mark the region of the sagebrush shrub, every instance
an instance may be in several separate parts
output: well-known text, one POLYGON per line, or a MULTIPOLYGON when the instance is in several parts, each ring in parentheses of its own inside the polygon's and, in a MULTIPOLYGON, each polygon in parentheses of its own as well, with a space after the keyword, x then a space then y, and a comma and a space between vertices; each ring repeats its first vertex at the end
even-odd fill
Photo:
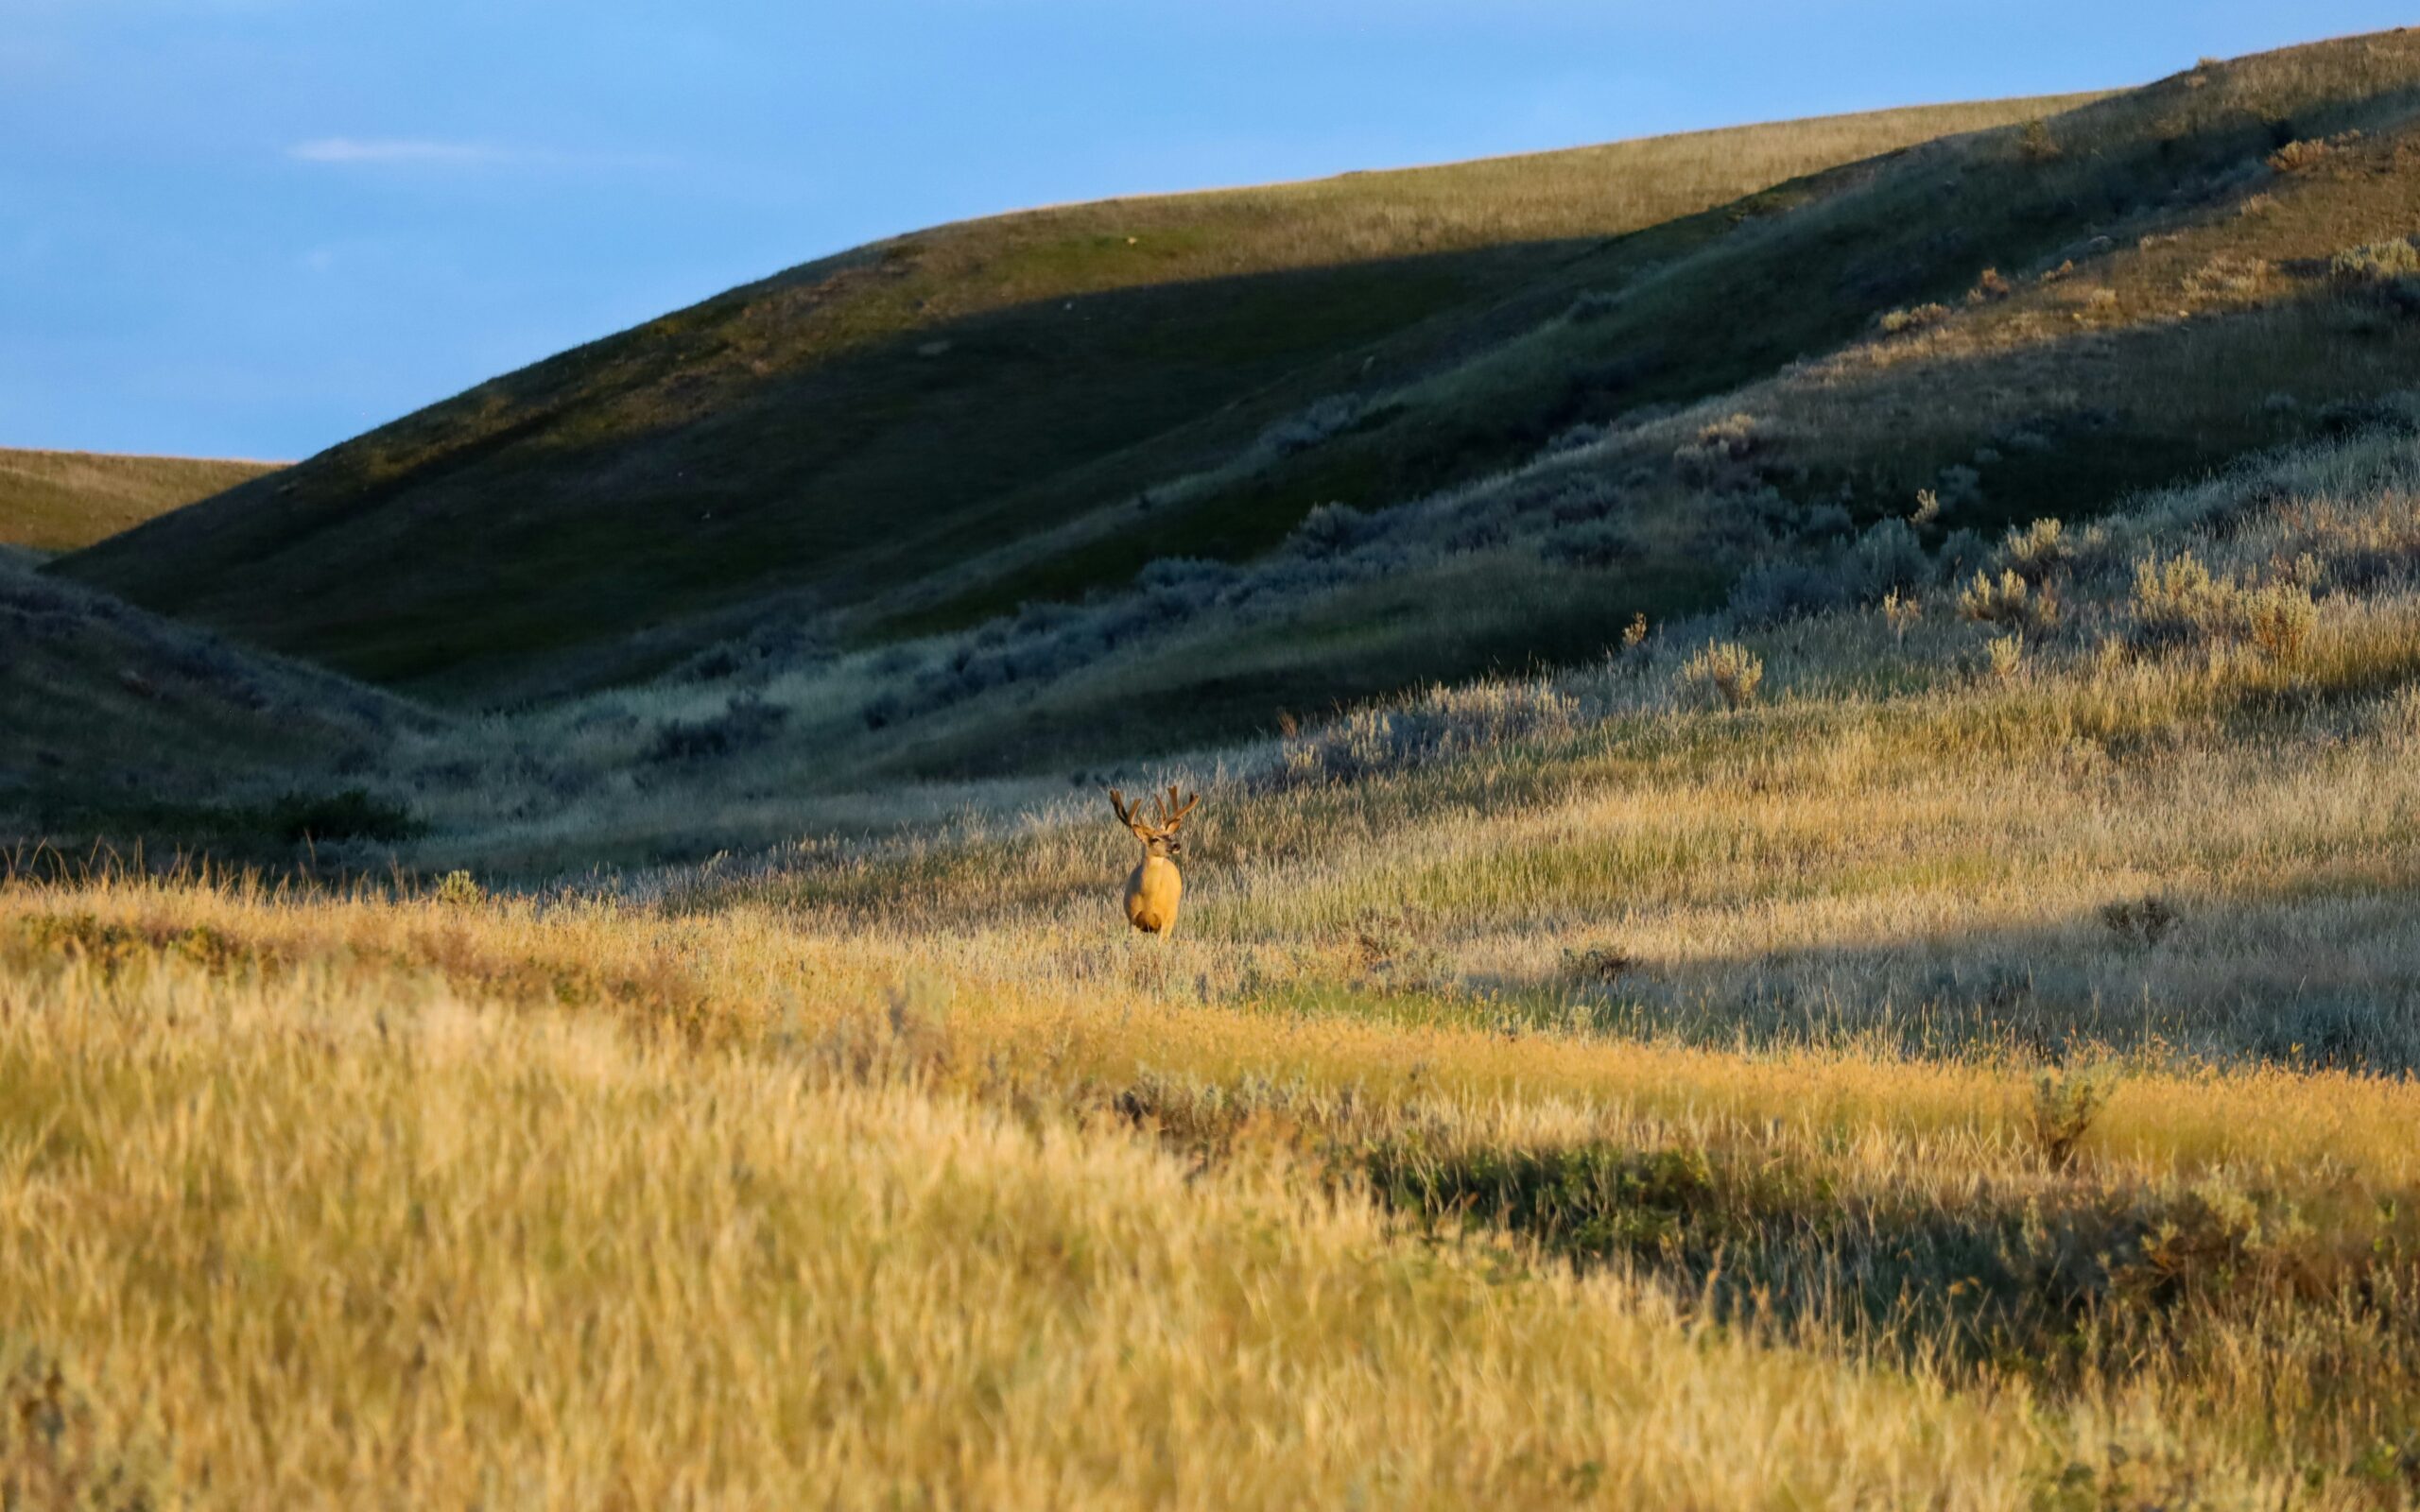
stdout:
POLYGON ((1974 622, 2021 627, 2046 627, 2056 622, 2059 610, 2055 594, 2048 585, 2037 588, 2013 569, 2004 569, 1996 579, 1980 571, 1961 593, 1957 605, 1962 617, 1974 622))
POLYGON ((2044 518, 2019 529, 2013 528, 2004 540, 2003 554, 2012 569, 2031 584, 2038 585, 2074 558, 2072 540, 2066 535, 2062 520, 2055 518, 2044 518))
POLYGON ((1885 334, 1895 335, 1935 324, 1948 318, 1951 310, 1940 301, 1928 303, 1888 311, 1877 318, 1877 325, 1885 334))
POLYGON ((2091 1071, 2056 1073, 2045 1071, 2037 1076, 2031 1110, 2031 1132, 2038 1151, 2050 1169, 2062 1171, 2069 1167, 2082 1142, 2110 1095, 2107 1076, 2091 1071))
POLYGON ((2149 947, 2158 944, 2173 931, 2181 919, 2179 912, 2161 896, 2149 895, 2139 899, 2111 902, 2101 908, 2100 916, 2104 927, 2119 939, 2131 944, 2149 947))
POLYGON ((1978 470, 1965 464, 1952 464, 1943 468, 1938 474, 1939 491, 1945 506, 1973 504, 1981 498, 1981 475, 1978 470))
POLYGON ((2272 659, 2288 664, 2301 661, 2317 627, 2317 610, 2307 586, 2279 583, 2261 589, 2247 596, 2246 607, 2249 639, 2272 659))
POLYGON ((788 717, 787 708, 769 703, 752 692, 734 696, 720 713, 699 721, 671 720, 662 724, 643 759, 655 764, 718 759, 769 743, 788 717))
POLYGON ((1358 709, 1285 745, 1277 765, 1265 781, 1278 788, 1352 782, 1523 739, 1568 734, 1578 723, 1579 702, 1546 682, 1487 682, 1435 689, 1408 705, 1358 709))
POLYGON ((2132 608, 2137 644, 2152 647, 2247 641, 2279 662, 2294 662, 2304 655, 2317 627, 2318 610, 2308 587, 2300 580, 2280 581, 2254 589, 2215 575, 2190 552, 2164 560, 2153 555, 2137 561, 2132 608))
POLYGON ((1368 516, 1357 507, 1340 502, 1330 502, 1314 507, 1293 533, 1300 546, 1311 555, 1332 555, 1349 549, 1359 538, 1368 523, 1368 516))
POLYGON ((2133 607, 2139 638, 2153 644, 2185 643, 2224 633, 2237 618, 2238 603, 2231 584, 2217 578, 2198 558, 2187 551, 2164 560, 2154 554, 2136 562, 2133 607))
POLYGON ((2209 300, 2250 297, 2261 291, 2274 269, 2265 258, 2231 253, 2220 253, 2211 258, 2183 279, 2183 292, 2190 300, 2209 300))
POLYGON ((2307 170, 2325 158, 2331 150, 2326 143, 2316 139, 2306 139, 2290 143, 2271 153, 2266 160, 2268 166, 2278 173, 2293 173, 2307 170))
POLYGON ((1716 642, 1703 646, 1680 668, 1677 679, 1684 689, 1717 699, 1727 709, 1737 710, 1754 702, 1760 688, 1764 668, 1760 658, 1738 643, 1716 642))
POLYGON ((1892 594, 1911 593, 1929 582, 1935 566, 1913 527, 1907 521, 1892 518, 1877 522, 1858 537, 1851 556, 1858 601, 1876 603, 1892 594))
POLYGON ((1845 586, 1839 574, 1802 560, 1775 558, 1760 561, 1742 573, 1728 597, 1727 607, 1735 624, 1746 627, 1769 626, 1821 613, 1842 604, 1845 586))
POLYGON ((2347 247, 2335 253, 2330 262, 2330 273, 2340 280, 2351 282, 2379 282, 2420 275, 2420 249, 2406 238, 2347 247))

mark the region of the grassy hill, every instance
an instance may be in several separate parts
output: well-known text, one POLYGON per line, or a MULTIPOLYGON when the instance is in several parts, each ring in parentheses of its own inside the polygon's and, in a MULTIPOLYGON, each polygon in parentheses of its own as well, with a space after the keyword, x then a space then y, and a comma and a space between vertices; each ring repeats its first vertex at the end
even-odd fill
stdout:
MULTIPOLYGON (((1253 190, 1108 201, 936 228, 806 266, 510 375, 80 557, 64 570, 147 605, 352 672, 458 699, 631 675, 778 603, 838 612, 860 629, 956 593, 1013 607, 1017 595, 1121 581, 1153 555, 1263 550, 1330 495, 1372 503, 1515 458, 1557 415, 1530 415, 1499 436, 1328 478, 1318 469, 1239 502, 1200 497, 1178 517, 1125 523, 1103 554, 1062 561, 1046 583, 1028 584, 1047 533, 1154 488, 1291 441, 1301 411, 1420 378, 1564 308, 1591 275, 1646 268, 1862 178, 1836 167, 1940 136, 2060 112, 2071 99, 1932 108, 1684 135, 1557 153, 1253 190), (705 620, 632 648, 622 638, 687 615, 705 620)), ((1706 383, 1734 381, 1730 366, 1707 364, 1706 383)))
MULTIPOLYGON (((1225 195, 1107 203, 946 228, 798 270, 531 369, 58 565, 60 572, 267 644, 450 701, 516 702, 667 677, 642 703, 717 707, 785 679, 784 735, 830 782, 1047 768, 1197 744, 1426 683, 1600 657, 1630 624, 1720 607, 1763 559, 1860 532, 1935 495, 1925 544, 2049 513, 2074 519, 2260 448, 2339 431, 2420 374, 2392 248, 2414 222, 2420 38, 2394 32, 2213 63, 2115 96, 1863 118, 1225 195), (1657 185, 1591 197, 1588 182, 1657 185)), ((1779 567, 1746 587, 1777 607, 1823 589, 1779 567)))
POLYGON ((53 553, 77 550, 163 514, 275 471, 274 463, 0 448, 0 544, 53 553))
MULTIPOLYGON (((1988 566, 2007 530, 2048 517, 2080 528, 2147 487, 2210 474, 2261 451, 2406 421, 2398 394, 2420 381, 2411 249, 2394 228, 2420 225, 2413 121, 2420 43, 2391 35, 2214 65, 2028 127, 1938 143, 1863 168, 1785 214, 1729 224, 1684 254, 1605 271, 1702 220, 1619 239, 1582 263, 1597 284, 1542 301, 1553 313, 1422 374, 1297 413, 1305 429, 1018 543, 942 565, 867 612, 837 615, 780 597, 617 644, 583 669, 669 667, 496 725, 492 786, 526 816, 514 853, 539 868, 602 856, 631 863, 742 844, 801 808, 908 781, 1016 775, 1060 783, 1486 672, 1591 665, 1622 649, 1638 619, 1653 631, 1720 610, 1744 626, 1782 625, 1988 566), (1366 508, 1286 503, 1287 531, 1225 561, 1186 532, 1241 521, 1244 504, 1351 472, 1495 454, 1472 436, 1509 437, 1547 416, 1483 474, 1366 508), (1603 420, 1574 419, 1573 386, 1605 382, 1620 395, 1603 420), (1881 279, 1866 301, 1834 306, 1806 293, 1881 279), (1061 574, 1086 563, 1105 587, 1080 600, 1061 574)), ((405 781, 448 816, 463 801, 435 764, 405 781)))
MULTIPOLYGON (((1406 1505, 2411 1508, 2420 1405, 2420 440, 2407 408, 2057 529, 2027 524, 1965 558, 1925 541, 1879 599, 1726 608, 1558 678, 1454 688, 1120 775, 1200 786, 1180 932, 1136 939, 1115 904, 1135 848, 1097 791, 1029 780, 807 792, 757 715, 632 729, 603 702, 489 718, 381 774, 439 819, 412 860, 575 870, 534 897, 396 880, 342 892, 97 878, 0 888, 0 1205, 42 1221, 0 1226, 0 1463, 60 1505, 456 1504, 509 1486, 528 1505, 919 1502, 1115 1508, 1406 1505), (735 850, 678 869, 587 871, 579 857, 644 836, 735 850)), ((1819 539, 1789 559, 1837 572, 1819 539)))

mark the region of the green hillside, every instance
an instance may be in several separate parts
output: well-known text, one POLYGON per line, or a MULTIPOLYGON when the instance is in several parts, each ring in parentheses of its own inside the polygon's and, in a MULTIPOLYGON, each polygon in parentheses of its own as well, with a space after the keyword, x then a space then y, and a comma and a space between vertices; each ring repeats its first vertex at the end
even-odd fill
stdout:
POLYGON ((0 544, 48 552, 74 551, 275 470, 275 463, 0 448, 0 544))
MULTIPOLYGON (((2362 428, 2420 380, 2411 229, 2420 226, 2420 39, 2394 32, 2211 63, 2132 92, 1909 146, 1619 235, 1547 237, 1547 202, 1506 189, 1500 213, 1439 188, 1573 173, 1588 154, 1411 174, 1382 216, 1383 179, 1077 209, 961 227, 786 277, 562 358, 62 562, 53 569, 272 645, 450 699, 546 704, 576 692, 574 747, 640 763, 660 740, 752 751, 784 764, 773 792, 1069 769, 1214 744, 1430 683, 1588 662, 1619 648, 1629 628, 1722 610, 1771 624, 1890 585, 1912 559, 1979 564, 2006 528, 2041 517, 2087 520, 2142 489, 2196 479, 2252 452, 2362 428), (1033 290, 1142 277, 1122 259, 1214 208, 1254 258, 1311 260, 1309 237, 1279 235, 1271 205, 1353 229, 1335 256, 1423 224, 1535 238, 1451 253, 1246 276, 1201 249, 1153 283, 1045 301, 1033 290), (1183 356, 1310 336, 1238 291, 1374 290, 1412 266, 1470 278, 1451 306, 1381 335, 1192 368, 1183 356), (1131 445, 1088 428, 1108 411, 1064 386, 1098 381, 1127 416, 1167 398, 1168 427, 1131 445), (890 470, 840 509, 814 489, 866 468, 890 470), (1050 453, 1048 476, 991 464, 994 442, 1050 453), (820 446, 832 454, 815 487, 779 471, 820 446), (1250 368, 1260 387, 1219 404, 1211 399, 1250 368), (1126 301, 1165 319, 1111 321, 1126 301)), ((710 761, 636 780, 643 789, 715 782, 710 761)), ((1598 153, 1675 154, 1673 140, 1598 153)))
MULTIPOLYGON (((1663 138, 1565 152, 1246 191, 1110 201, 942 227, 812 264, 500 379, 78 558, 67 571, 143 603, 356 673, 459 697, 648 668, 614 644, 641 626, 749 606, 766 593, 878 619, 970 587, 1025 593, 1030 568, 1013 554, 1092 511, 1252 451, 1290 447, 1297 413, 1342 391, 1372 391, 1439 370, 1567 305, 1575 271, 1639 269, 1859 180, 1861 172, 1790 180, 1932 138, 2059 111, 2072 100, 1928 108, 1663 138)), ((1115 581, 1164 549, 1250 554, 1285 534, 1320 492, 1375 497, 1463 475, 1521 453, 1547 414, 1443 458, 1427 455, 1125 526, 1126 545, 1065 568, 1046 589, 1115 581)))

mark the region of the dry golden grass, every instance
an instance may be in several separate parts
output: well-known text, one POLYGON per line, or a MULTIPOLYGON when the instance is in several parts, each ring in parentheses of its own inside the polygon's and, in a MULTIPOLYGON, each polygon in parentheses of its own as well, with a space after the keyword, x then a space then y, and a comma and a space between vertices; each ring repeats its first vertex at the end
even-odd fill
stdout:
POLYGON ((433 981, 345 986, 309 971, 261 984, 171 968, 106 977, 87 968, 9 988, 0 1042, 0 1332, 60 1352, 118 1453, 203 1504, 621 1506, 813 1504, 1290 1506, 1366 1498, 1442 1507, 1497 1498, 1614 1505, 2012 1505, 2031 1449, 2028 1427, 1945 1392, 1801 1352, 1688 1333, 1667 1304, 1616 1280, 1505 1274, 1491 1257, 1405 1246, 1361 1202, 1324 1200, 1278 1163, 1196 1177, 1131 1138, 1047 1121, 1036 1130, 908 1089, 819 1086, 797 1063, 635 1047, 596 1018, 478 1009, 433 981))
POLYGON ((79 549, 159 514, 218 492, 272 470, 277 464, 248 461, 126 455, 72 452, 0 449, 0 543, 54 553, 79 549))
MULTIPOLYGON (((106 885, 9 898, 11 964, 0 1000, 0 1335, 60 1360, 90 1425, 82 1460, 19 1447, 26 1473, 71 1479, 87 1463, 207 1504, 717 1504, 1295 1505, 1371 1495, 1395 1504, 2021 1506, 2063 1485, 2261 1500, 2290 1484, 2239 1419, 2277 1371, 2174 1367, 2039 1398, 2021 1377, 1962 1386, 1928 1364, 1860 1365, 1812 1325, 1794 1337, 1694 1330, 1687 1297, 1616 1268, 1579 1276, 1499 1246, 1422 1245, 1270 1135, 1195 1172, 1083 1109, 1086 1080, 1154 1065, 1214 1080, 1253 1067, 1361 1091, 1365 1126, 1409 1117, 1448 1144, 1495 1149, 1582 1138, 1748 1143, 1763 1161, 1824 1160, 1843 1212, 1889 1192, 1948 1209, 2011 1184, 2059 1199, 2022 1136, 2022 1076, 1836 1056, 1770 1059, 1195 1006, 1125 990, 1071 995, 982 983, 908 941, 820 936, 761 915, 694 919, 497 904, 332 903, 106 885)), ((2266 1073, 2124 1083, 2090 1147, 2091 1181, 2237 1179, 2323 1163, 2341 1192, 2385 1191, 2410 1178, 2409 1088, 2266 1073)), ((2377 1435, 2339 1421, 2308 1505, 2360 1504, 2340 1471, 2377 1435)))

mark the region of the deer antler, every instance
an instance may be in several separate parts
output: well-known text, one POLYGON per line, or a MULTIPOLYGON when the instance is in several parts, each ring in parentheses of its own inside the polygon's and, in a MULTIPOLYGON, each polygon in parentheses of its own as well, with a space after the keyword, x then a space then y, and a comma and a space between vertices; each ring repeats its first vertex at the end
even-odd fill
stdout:
POLYGON ((1113 787, 1108 790, 1113 808, 1120 823, 1132 827, 1133 824, 1132 812, 1123 799, 1120 791, 1113 787))
POLYGON ((1165 830, 1174 830, 1201 800, 1198 793, 1188 796, 1180 808, 1177 799, 1178 788, 1171 784, 1164 812, 1167 816, 1160 826, 1165 830))

